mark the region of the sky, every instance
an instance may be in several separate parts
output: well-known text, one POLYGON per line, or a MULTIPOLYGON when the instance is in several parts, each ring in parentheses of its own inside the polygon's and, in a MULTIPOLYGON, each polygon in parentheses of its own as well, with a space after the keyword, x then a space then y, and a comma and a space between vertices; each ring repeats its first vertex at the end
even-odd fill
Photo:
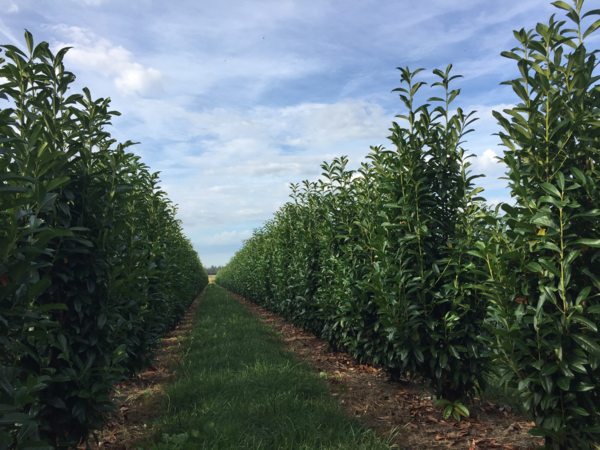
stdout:
MULTIPOLYGON (((319 179, 321 163, 343 155, 349 156, 351 168, 357 168, 374 145, 386 146, 392 119, 405 111, 394 89, 400 86, 399 67, 424 68, 422 81, 433 83, 432 70, 453 64, 452 73, 464 75, 453 86, 462 90, 455 104, 467 111, 475 110, 479 120, 463 146, 475 155, 472 170, 487 177, 477 180, 490 204, 511 200, 504 180, 499 180, 506 170, 494 157, 503 154, 495 133, 501 130, 491 114, 517 102, 511 88, 499 83, 519 76, 514 62, 499 55, 517 45, 512 30, 534 28, 537 22, 547 22, 553 12, 564 15, 546 0, 216 0, 0 0, 0 42, 25 47, 24 29, 31 31, 36 42, 46 40, 54 51, 65 46, 73 47, 65 59, 66 68, 78 75, 74 89, 89 87, 94 97, 111 97, 112 107, 122 113, 108 130, 117 140, 141 142, 133 149, 153 171, 161 172, 162 187, 179 207, 177 215, 205 266, 226 264, 246 238, 288 200, 290 183, 319 179)), ((436 91, 427 86, 423 95, 434 96, 436 91)))

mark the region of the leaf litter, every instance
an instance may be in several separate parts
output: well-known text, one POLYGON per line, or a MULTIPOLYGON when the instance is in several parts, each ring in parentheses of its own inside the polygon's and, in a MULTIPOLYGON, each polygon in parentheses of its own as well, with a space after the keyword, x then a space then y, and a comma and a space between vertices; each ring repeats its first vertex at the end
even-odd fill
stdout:
MULTIPOLYGON (((177 326, 162 339, 156 365, 120 384, 112 397, 112 401, 116 404, 117 409, 108 415, 104 422, 104 430, 98 434, 98 444, 91 445, 93 449, 121 450, 131 450, 136 449, 146 440, 152 437, 152 424, 159 414, 165 385, 175 377, 178 363, 183 359, 187 338, 191 331, 195 317, 195 313, 203 294, 202 292, 188 309, 177 326)), ((78 449, 85 449, 84 445, 78 449)))

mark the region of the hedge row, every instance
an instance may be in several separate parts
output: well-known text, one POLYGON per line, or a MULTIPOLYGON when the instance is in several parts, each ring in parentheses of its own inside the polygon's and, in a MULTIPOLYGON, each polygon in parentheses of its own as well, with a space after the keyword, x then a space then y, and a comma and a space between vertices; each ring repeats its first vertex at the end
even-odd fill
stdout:
POLYGON ((530 432, 544 437, 548 448, 591 448, 600 435, 600 336, 598 332, 600 305, 600 230, 599 226, 600 98, 595 53, 588 50, 584 42, 600 25, 599 20, 584 28, 582 24, 600 11, 582 12, 583 0, 573 0, 573 6, 557 1, 553 5, 567 11, 568 23, 551 18, 548 24, 538 24, 535 31, 515 31, 518 47, 502 55, 517 61, 520 78, 506 82, 522 100, 517 106, 494 114, 504 130, 499 134, 506 149, 503 156, 514 204, 490 209, 476 187, 463 141, 474 118, 453 104, 460 91, 451 87, 451 65, 445 71, 435 70, 438 81, 432 85, 442 92, 421 105, 415 100, 425 84, 417 79, 419 70, 400 69, 403 88, 396 89, 407 110, 391 128, 392 150, 376 147, 357 171, 348 170, 346 157, 324 164, 322 180, 293 186, 292 200, 250 238, 217 277, 216 282, 323 336, 331 345, 346 349, 359 358, 385 367, 393 374, 423 379, 431 388, 448 414, 467 415, 464 402, 487 387, 485 375, 493 372, 522 393, 524 404, 537 425, 530 432))
POLYGON ((68 94, 75 76, 64 68, 63 60, 68 48, 53 54, 45 41, 35 46, 30 32, 25 33, 28 53, 9 45, 2 46, 5 56, 0 63, 0 117, 0 448, 44 448, 75 446, 87 441, 90 433, 101 429, 103 415, 114 407, 108 396, 120 380, 151 365, 162 335, 172 327, 209 280, 191 243, 183 235, 180 222, 175 219, 176 209, 160 189, 158 176, 126 149, 133 143, 117 144, 105 129, 117 112, 109 110, 110 99, 94 99, 86 88, 82 94, 68 94))

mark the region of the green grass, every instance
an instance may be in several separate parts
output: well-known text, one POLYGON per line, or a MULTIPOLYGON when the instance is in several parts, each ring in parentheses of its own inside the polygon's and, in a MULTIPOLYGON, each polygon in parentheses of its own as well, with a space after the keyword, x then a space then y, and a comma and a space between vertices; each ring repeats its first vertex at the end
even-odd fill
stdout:
POLYGON ((189 344, 189 352, 182 362, 176 380, 166 390, 165 403, 157 423, 157 442, 151 444, 153 449, 389 449, 381 438, 344 413, 336 400, 329 395, 327 387, 313 368, 295 359, 294 355, 286 351, 272 329, 264 325, 224 290, 211 283, 200 303, 189 344))

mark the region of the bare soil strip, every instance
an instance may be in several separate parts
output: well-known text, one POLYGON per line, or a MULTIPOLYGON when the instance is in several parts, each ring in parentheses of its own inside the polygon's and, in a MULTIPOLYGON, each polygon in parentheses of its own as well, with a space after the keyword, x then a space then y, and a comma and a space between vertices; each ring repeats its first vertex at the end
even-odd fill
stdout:
POLYGON ((472 417, 457 423, 451 418, 444 421, 441 407, 434 407, 430 394, 418 383, 407 381, 398 383, 389 381, 387 374, 379 368, 361 364, 348 354, 332 351, 312 334, 294 326, 262 307, 230 292, 237 299, 265 323, 271 325, 282 337, 288 350, 326 375, 332 396, 336 396, 349 413, 385 435, 397 431, 394 441, 399 447, 413 450, 438 449, 481 449, 530 450, 541 444, 538 439, 527 434, 533 423, 518 415, 513 415, 510 406, 478 400, 470 408, 472 417))
POLYGON ((91 447, 97 449, 124 450, 134 450, 145 440, 151 437, 151 423, 158 415, 163 393, 164 386, 173 379, 178 362, 183 359, 185 348, 185 343, 193 324, 196 310, 204 292, 195 299, 178 325, 162 339, 162 346, 158 353, 158 361, 156 366, 122 383, 113 397, 113 401, 119 408, 109 416, 104 424, 104 430, 98 437, 99 444, 91 447))

